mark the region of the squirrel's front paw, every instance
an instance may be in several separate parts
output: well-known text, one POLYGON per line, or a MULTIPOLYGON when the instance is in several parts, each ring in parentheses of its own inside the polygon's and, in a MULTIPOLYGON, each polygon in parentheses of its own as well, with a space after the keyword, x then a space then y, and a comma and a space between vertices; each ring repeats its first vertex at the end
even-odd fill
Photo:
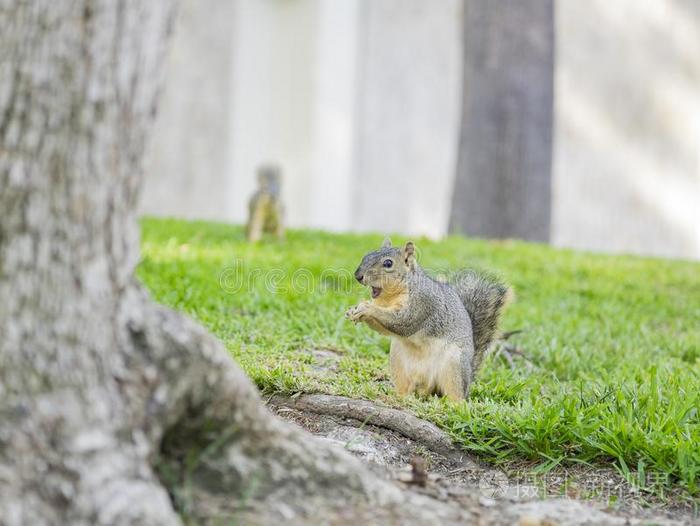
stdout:
POLYGON ((353 306, 345 312, 345 317, 349 320, 354 322, 358 322, 359 321, 359 317, 358 306, 353 306))
POLYGON ((361 321, 363 315, 367 309, 367 302, 363 302, 347 310, 345 314, 346 318, 356 323, 361 321))

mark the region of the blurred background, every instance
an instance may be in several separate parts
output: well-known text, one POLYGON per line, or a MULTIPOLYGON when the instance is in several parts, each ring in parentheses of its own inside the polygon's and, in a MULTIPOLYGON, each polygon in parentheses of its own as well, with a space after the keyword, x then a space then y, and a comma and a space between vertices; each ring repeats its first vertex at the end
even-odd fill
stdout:
POLYGON ((487 238, 518 238, 598 251, 700 259, 700 1, 684 0, 182 0, 167 66, 165 87, 148 157, 142 213, 244 223, 249 199, 256 187, 256 168, 273 162, 281 167, 287 226, 344 231, 372 231, 438 238, 452 232, 487 238))

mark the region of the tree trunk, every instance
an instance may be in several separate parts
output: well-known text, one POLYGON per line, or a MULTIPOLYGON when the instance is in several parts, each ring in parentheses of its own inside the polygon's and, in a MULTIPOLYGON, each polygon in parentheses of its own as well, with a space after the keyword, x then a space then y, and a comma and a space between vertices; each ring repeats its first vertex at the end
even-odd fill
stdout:
POLYGON ((396 486, 375 477, 350 456, 273 417, 262 404, 256 390, 218 342, 189 318, 152 303, 132 275, 139 256, 135 206, 141 182, 140 166, 145 142, 153 117, 163 51, 173 16, 167 0, 0 1, 0 507, 2 524, 180 524, 181 515, 201 523, 233 517, 243 523, 368 522, 420 523, 439 513, 443 522, 465 520, 466 514, 420 495, 405 496, 396 486))
POLYGON ((464 79, 462 125, 459 156, 450 222, 450 231, 484 237, 511 237, 542 241, 550 239, 554 44, 554 0, 535 0, 526 2, 519 0, 466 0, 464 23, 464 79))

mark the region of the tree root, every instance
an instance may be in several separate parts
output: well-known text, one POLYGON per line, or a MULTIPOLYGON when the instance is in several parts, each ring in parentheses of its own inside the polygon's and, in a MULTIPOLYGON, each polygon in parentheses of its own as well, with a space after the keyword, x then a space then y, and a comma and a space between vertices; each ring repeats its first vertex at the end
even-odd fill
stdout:
MULTIPOLYGON (((138 310, 138 301, 131 302, 129 311, 130 359, 134 371, 154 369, 161 374, 152 387, 140 386, 132 407, 139 407, 138 400, 150 400, 134 413, 157 452, 154 461, 160 479, 167 489, 176 508, 187 520, 200 524, 231 520, 247 524, 282 522, 289 524, 321 523, 354 524, 358 519, 393 524, 426 524, 434 517, 441 517, 444 524, 459 524, 471 518, 471 511, 418 494, 408 494, 394 483, 377 476, 349 453, 312 436, 270 413, 263 403, 255 387, 230 357, 221 343, 187 317, 151 303, 144 297, 138 310), (158 391, 167 387, 168 397, 158 397, 158 391)), ((444 436, 435 427, 436 437, 444 436)), ((443 445, 449 445, 445 435, 443 445)))
POLYGON ((313 413, 353 419, 363 423, 369 424, 396 432, 422 445, 431 451, 452 459, 463 461, 466 455, 457 448, 447 434, 437 428, 434 424, 418 418, 408 412, 384 406, 365 400, 352 399, 340 396, 321 394, 304 394, 294 397, 275 395, 267 402, 272 405, 292 408, 313 413))

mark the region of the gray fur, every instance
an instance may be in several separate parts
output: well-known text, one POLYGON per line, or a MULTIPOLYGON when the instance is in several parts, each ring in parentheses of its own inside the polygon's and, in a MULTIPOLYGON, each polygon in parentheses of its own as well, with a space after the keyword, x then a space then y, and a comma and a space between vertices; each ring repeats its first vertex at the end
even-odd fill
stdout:
POLYGON ((435 338, 458 346, 462 351, 461 370, 462 384, 466 398, 471 383, 485 353, 495 338, 500 315, 506 303, 510 289, 504 284, 471 270, 462 271, 449 283, 438 281, 429 276, 418 264, 412 256, 412 243, 410 250, 398 248, 385 245, 365 255, 355 273, 355 277, 367 286, 381 287, 387 284, 405 286, 408 292, 408 305, 377 316, 386 330, 401 337, 422 336, 435 338), (384 268, 383 262, 390 258, 394 263, 391 269, 384 268))

